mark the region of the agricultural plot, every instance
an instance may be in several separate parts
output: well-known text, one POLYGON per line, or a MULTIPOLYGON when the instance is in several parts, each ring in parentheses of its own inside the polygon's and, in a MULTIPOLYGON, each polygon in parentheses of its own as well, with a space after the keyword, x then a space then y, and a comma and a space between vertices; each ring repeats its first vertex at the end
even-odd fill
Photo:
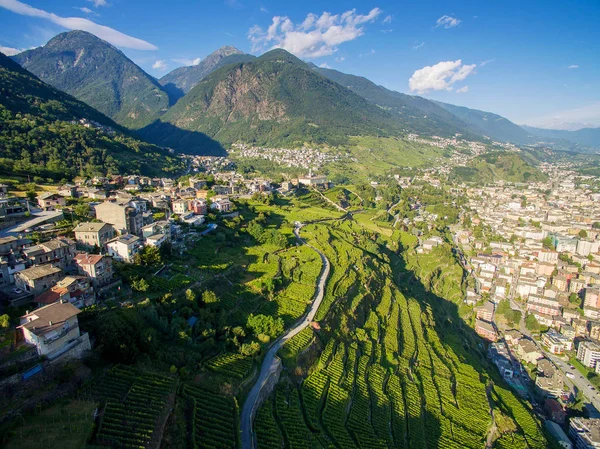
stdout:
POLYGON ((95 439, 95 445, 133 449, 142 449, 158 442, 160 438, 155 432, 160 419, 165 419, 170 396, 174 394, 176 383, 175 379, 164 376, 141 373, 134 369, 128 367, 116 366, 100 379, 87 394, 105 405, 95 439))
MULTIPOLYGON (((259 413, 261 427, 267 426, 263 421, 271 416, 281 428, 285 447, 388 448, 483 448, 491 425, 490 406, 486 392, 489 380, 476 357, 464 348, 457 330, 447 327, 444 335, 438 333, 438 313, 444 320, 451 312, 450 307, 433 306, 427 301, 434 295, 445 295, 440 300, 452 306, 461 291, 462 272, 459 267, 450 267, 448 279, 425 275, 437 271, 431 259, 420 271, 426 278, 424 294, 417 298, 399 288, 392 280, 398 275, 390 268, 395 256, 376 243, 377 235, 357 223, 343 221, 327 225, 315 224, 307 226, 303 232, 309 242, 324 252, 330 260, 332 268, 323 303, 316 316, 324 330, 319 337, 325 344, 319 358, 310 368, 308 377, 299 385, 289 384, 280 387, 259 413)), ((522 437, 529 449, 540 448, 546 443, 535 420, 510 391, 498 390, 497 399, 522 431, 510 436, 518 448, 522 437)), ((281 352, 294 355, 309 337, 304 335, 281 352)), ((272 444, 264 431, 257 432, 259 446, 272 444)), ((502 437, 496 447, 509 447, 507 438, 502 437)), ((443 259, 437 263, 451 263, 443 259)))
POLYGON ((189 418, 191 433, 192 445, 194 449, 214 449, 218 448, 222 449, 235 448, 237 443, 237 425, 238 408, 236 400, 231 397, 225 397, 215 392, 202 388, 187 386, 183 388, 182 396, 189 401, 191 412, 189 418))
POLYGON ((224 353, 212 358, 206 362, 206 367, 215 372, 230 377, 235 377, 241 379, 245 378, 249 373, 253 365, 252 359, 241 355, 237 353, 224 353))

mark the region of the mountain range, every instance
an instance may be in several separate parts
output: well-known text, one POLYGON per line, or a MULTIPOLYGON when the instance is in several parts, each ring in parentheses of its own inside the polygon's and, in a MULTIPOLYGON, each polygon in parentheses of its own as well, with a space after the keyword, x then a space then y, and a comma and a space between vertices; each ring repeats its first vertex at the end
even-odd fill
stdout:
POLYGON ((21 66, 33 73, 43 81, 78 98, 123 125, 133 129, 142 127, 150 123, 167 110, 171 102, 168 94, 156 80, 145 72, 119 50, 108 43, 87 32, 79 31, 58 34, 44 46, 23 52, 13 57, 21 66))
POLYGON ((273 50, 257 58, 232 47, 222 47, 195 65, 178 68, 156 81, 116 48, 91 34, 78 30, 57 35, 44 46, 15 55, 14 60, 46 82, 90 105, 122 125, 135 130, 145 139, 189 153, 218 154, 224 150, 220 145, 240 141, 264 145, 300 146, 306 143, 336 145, 344 145, 350 135, 393 136, 415 133, 425 136, 452 136, 458 133, 471 140, 493 140, 518 144, 550 143, 568 149, 586 150, 590 147, 600 148, 600 130, 594 129, 573 132, 546 130, 519 126, 496 114, 429 100, 425 98, 392 91, 365 78, 319 67, 301 60, 281 49, 273 50))
POLYGON ((164 175, 182 170, 183 165, 180 159, 170 155, 167 151, 134 137, 128 130, 83 102, 45 83, 0 52, 0 167, 9 174, 34 175, 57 180, 71 178, 78 175, 90 176, 123 173, 137 173, 149 175, 164 175))

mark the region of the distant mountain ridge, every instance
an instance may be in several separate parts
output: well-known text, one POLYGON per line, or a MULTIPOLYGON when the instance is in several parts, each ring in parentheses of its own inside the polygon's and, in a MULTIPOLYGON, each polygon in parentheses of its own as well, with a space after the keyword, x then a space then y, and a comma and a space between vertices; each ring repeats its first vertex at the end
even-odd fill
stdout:
POLYGON ((459 133, 472 136, 473 132, 468 125, 449 112, 435 103, 422 97, 408 95, 385 88, 363 77, 347 74, 336 70, 318 67, 311 63, 312 68, 319 73, 349 89, 374 104, 398 116, 405 129, 416 133, 446 137, 459 133))
POLYGON ((223 46, 209 55, 198 64, 196 65, 180 67, 172 71, 161 78, 159 82, 171 95, 180 98, 186 94, 204 78, 214 71, 223 66, 229 64, 252 61, 255 57, 245 53, 232 46, 223 46))
POLYGON ((494 113, 449 104, 437 101, 435 103, 448 111, 469 125, 473 131, 484 135, 494 140, 504 142, 509 142, 517 144, 526 144, 533 143, 534 140, 529 132, 504 117, 494 113))
POLYGON ((536 127, 523 126, 524 129, 535 135, 546 139, 559 140, 564 140, 582 145, 589 146, 600 150, 600 128, 585 128, 574 131, 536 128, 536 127))
MULTIPOLYGON (((142 131, 143 135, 157 137, 156 128, 163 128, 166 122, 179 129, 205 134, 223 143, 242 141, 264 145, 291 145, 300 146, 307 142, 319 144, 339 145, 346 143, 349 135, 400 135, 402 131, 396 118, 388 112, 372 104, 350 90, 312 70, 307 64, 284 50, 278 48, 250 61, 224 66, 210 74, 181 99, 158 121, 142 131)), ((171 136, 164 136, 163 144, 175 144, 171 136)), ((192 142, 186 139, 186 145, 189 149, 192 142)))
POLYGON ((47 83, 76 97, 123 125, 135 129, 147 125, 165 112, 173 101, 159 83, 113 46, 91 34, 83 31, 72 31, 57 35, 44 46, 15 55, 13 59, 47 83))
POLYGON ((155 176, 161 176, 183 169, 183 164, 177 157, 169 155, 167 151, 133 137, 130 132, 85 103, 43 82, 4 54, 0 53, 0 165, 5 171, 53 178, 58 180, 79 175, 93 176, 98 174, 137 173, 155 176), (83 126, 81 120, 88 126, 83 126))

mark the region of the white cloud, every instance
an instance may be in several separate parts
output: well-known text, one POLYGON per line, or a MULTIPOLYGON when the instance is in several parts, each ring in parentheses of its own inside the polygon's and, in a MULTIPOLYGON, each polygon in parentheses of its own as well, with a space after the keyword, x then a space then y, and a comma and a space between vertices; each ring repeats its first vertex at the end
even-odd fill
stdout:
POLYGON ((0 52, 5 54, 7 56, 12 56, 22 52, 23 50, 9 47, 1 46, 0 44, 0 52))
POLYGON ((461 22, 461 20, 456 18, 452 16, 445 15, 441 17, 436 21, 436 27, 438 27, 442 26, 447 29, 452 28, 458 26, 461 22))
POLYGON ((202 58, 189 59, 187 58, 172 58, 172 61, 182 64, 186 66, 194 66, 199 64, 202 60, 202 58))
POLYGON ((394 18, 390 15, 388 15, 384 18, 383 23, 391 23, 393 19, 394 18))
POLYGON ((469 88, 468 86, 464 86, 456 90, 456 93, 464 93, 468 92, 469 88))
POLYGON ((490 63, 495 61, 495 59, 488 59, 490 60, 481 61, 483 62, 479 63, 479 66, 482 67, 490 63))
POLYGON ((359 53, 359 58, 361 58, 365 56, 370 56, 375 54, 377 52, 373 49, 372 48, 369 52, 365 53, 359 53))
POLYGON ((71 30, 81 30, 89 32, 106 41, 118 47, 122 47, 139 50, 157 50, 156 46, 146 41, 127 35, 109 27, 97 24, 88 19, 76 17, 62 17, 57 15, 31 6, 16 0, 0 0, 0 6, 17 14, 44 19, 48 20, 64 28, 71 30))
POLYGON ((269 13, 269 10, 263 6, 261 6, 259 10, 261 11, 259 12, 268 13, 269 13))
POLYGON ((424 40, 423 42, 415 41, 413 44, 412 50, 417 50, 421 48, 425 45, 425 44, 424 40))
POLYGON ((382 29, 381 32, 385 34, 393 32, 393 29, 382 29))
POLYGON ((381 13, 380 8, 373 8, 368 14, 364 15, 357 14, 355 8, 340 14, 333 15, 325 11, 320 17, 310 12, 300 24, 294 24, 287 16, 274 16, 271 25, 265 30, 257 25, 252 26, 247 34, 252 46, 252 51, 256 52, 265 50, 267 48, 283 48, 299 57, 314 58, 330 55, 336 52, 340 44, 353 40, 364 34, 364 24, 374 21, 381 13))
POLYGON ((331 67, 326 63, 321 63, 319 66, 319 67, 324 68, 330 69, 331 67))
POLYGON ((345 59, 345 57, 337 57, 333 60, 335 60, 335 62, 339 63, 344 61, 345 59))
POLYGON ((568 69, 578 69, 579 67, 579 65, 572 65, 568 66, 568 69))
POLYGON ((433 90, 446 90, 450 91, 454 88, 451 86, 458 81, 461 81, 471 74, 476 67, 476 64, 467 65, 463 65, 461 59, 454 61, 446 61, 440 62, 432 66, 427 66, 415 71, 409 80, 409 87, 411 91, 415 91, 419 93, 423 93, 433 90))
POLYGON ((86 7, 78 7, 74 9, 77 9, 83 12, 84 13, 89 14, 93 14, 94 12, 90 9, 86 7))
POLYGON ((163 71, 167 69, 167 63, 163 60, 157 60, 153 63, 152 68, 156 70, 163 71))
POLYGON ((96 8, 102 6, 107 6, 107 4, 106 0, 86 0, 89 2, 93 3, 96 8))

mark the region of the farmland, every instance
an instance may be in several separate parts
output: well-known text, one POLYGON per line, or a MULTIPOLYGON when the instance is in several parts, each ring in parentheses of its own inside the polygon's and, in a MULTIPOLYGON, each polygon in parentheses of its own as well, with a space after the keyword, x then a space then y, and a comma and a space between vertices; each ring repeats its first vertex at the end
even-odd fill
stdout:
MULTIPOLYGON (((325 253, 333 265, 323 304, 317 315, 322 330, 313 344, 320 345, 319 355, 309 362, 308 376, 302 379, 284 374, 276 391, 259 411, 256 426, 259 447, 280 447, 282 440, 286 447, 461 448, 483 448, 491 425, 490 407, 500 407, 516 424, 517 431, 498 440, 496 447, 504 447, 506 440, 526 441, 526 447, 537 448, 546 443, 539 425, 520 401, 508 389, 496 385, 488 374, 486 361, 476 348, 478 339, 457 315, 455 302, 461 293, 462 269, 449 257, 434 256, 421 260, 411 248, 398 244, 411 240, 397 232, 387 239, 361 226, 359 220, 307 225, 302 233, 307 240, 325 253), (434 259, 441 265, 446 276, 434 276, 434 259), (275 422, 278 433, 266 432, 275 422), (495 399, 490 400, 486 392, 489 386, 495 399)), ((281 354, 287 360, 311 342, 307 336, 282 349, 281 354)))

